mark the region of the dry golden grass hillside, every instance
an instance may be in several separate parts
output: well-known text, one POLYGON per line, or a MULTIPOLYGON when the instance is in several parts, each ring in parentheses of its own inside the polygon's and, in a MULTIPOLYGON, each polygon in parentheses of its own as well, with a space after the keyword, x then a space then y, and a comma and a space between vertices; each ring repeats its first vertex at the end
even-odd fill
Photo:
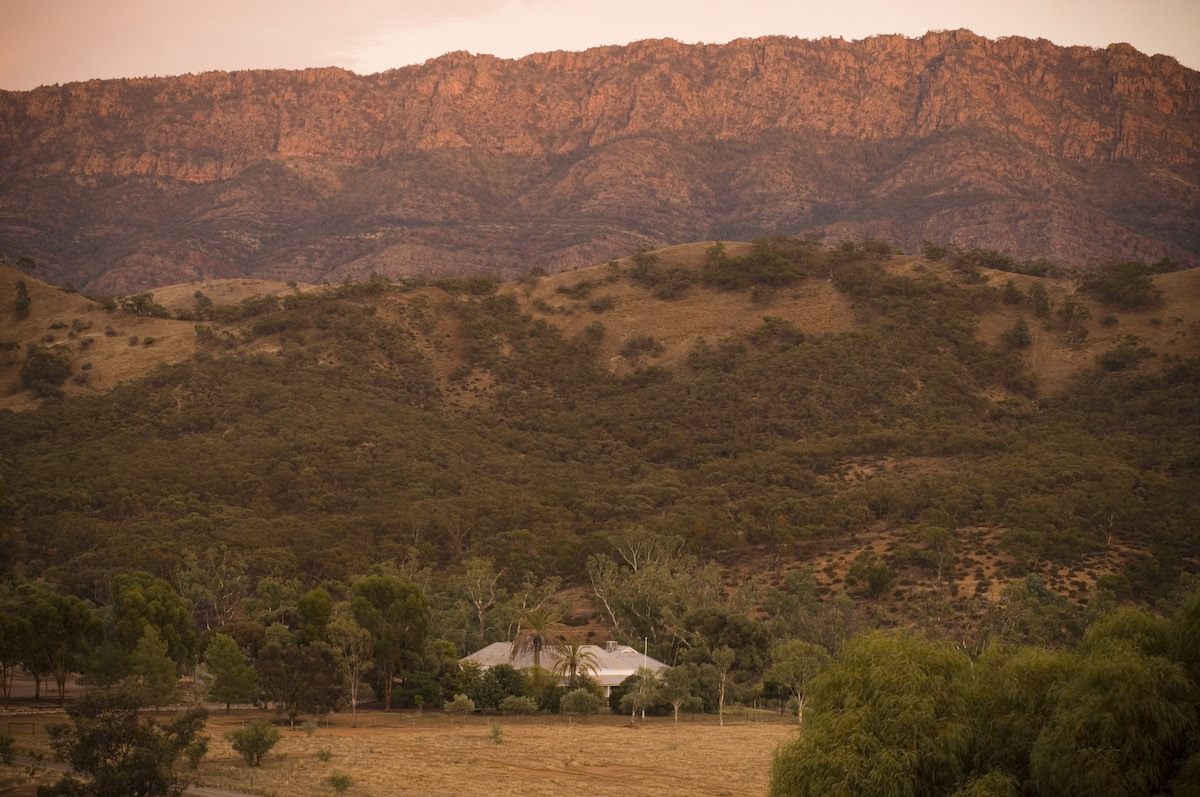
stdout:
MULTIPOLYGON (((789 289, 757 295, 747 292, 721 292, 694 285, 676 300, 659 299, 624 275, 631 263, 629 259, 502 286, 501 290, 516 296, 524 310, 574 336, 598 320, 605 328, 602 354, 607 371, 620 375, 651 364, 679 370, 697 344, 745 334, 761 324, 764 316, 782 317, 808 334, 837 333, 852 328, 856 316, 849 300, 825 277, 810 277, 789 289), (660 354, 632 359, 620 352, 633 336, 651 336, 663 347, 660 354), (605 309, 593 309, 598 299, 605 309)), ((86 297, 50 286, 6 266, 0 266, 0 344, 10 344, 0 355, 0 409, 25 410, 39 406, 40 399, 20 386, 19 373, 24 351, 29 344, 58 347, 70 355, 76 375, 62 387, 66 396, 110 389, 118 383, 144 375, 159 364, 182 362, 197 351, 195 323, 105 311, 86 297), (29 316, 17 320, 14 302, 18 280, 26 282, 31 302, 29 316)), ((1073 346, 1040 323, 1029 323, 1034 342, 1024 355, 1044 395, 1061 389, 1075 372, 1093 365, 1097 356, 1132 335, 1159 356, 1193 357, 1200 353, 1200 269, 1155 276, 1164 302, 1151 310, 1128 312, 1109 310, 1082 296, 1092 313, 1087 338, 1073 346)), ((418 305, 430 322, 412 329, 420 349, 432 359, 449 408, 486 401, 490 386, 487 374, 472 375, 470 395, 449 387, 447 376, 459 366, 456 323, 445 308, 456 299, 429 287, 413 293, 385 295, 376 303, 382 316, 411 326, 412 308, 418 305)), ((218 305, 231 305, 253 296, 282 295, 315 287, 236 278, 195 282, 154 289, 154 301, 175 312, 194 307, 198 290, 218 305)), ((991 344, 1020 317, 1032 318, 1027 307, 1000 305, 979 317, 978 335, 991 344)), ((656 253, 661 266, 698 267, 711 241, 665 248, 656 253)), ((884 264, 889 271, 900 274, 934 273, 947 280, 957 279, 948 265, 901 255, 884 264)), ((1068 280, 1042 280, 1054 304, 1079 291, 1078 283, 1068 280)), ((1009 278, 1024 292, 1038 278, 984 270, 988 283, 1001 288, 1009 278)), ((726 243, 726 252, 733 257, 749 250, 749 243, 726 243)), ((270 342, 251 346, 271 349, 270 342)), ((238 323, 224 328, 237 333, 238 323)), ((1141 367, 1155 368, 1155 359, 1141 367)))

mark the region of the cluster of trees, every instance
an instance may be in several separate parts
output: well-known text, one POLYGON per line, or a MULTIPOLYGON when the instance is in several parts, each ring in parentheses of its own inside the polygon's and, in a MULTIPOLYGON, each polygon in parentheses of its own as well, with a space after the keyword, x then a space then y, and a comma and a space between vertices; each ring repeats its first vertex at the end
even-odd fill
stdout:
MULTIPOLYGON (((816 599, 811 572, 798 571, 788 587, 764 601, 770 631, 758 637, 746 629, 759 621, 743 615, 740 630, 728 615, 697 624, 695 643, 660 674, 641 669, 612 692, 610 710, 631 716, 709 711, 723 718, 726 705, 751 701, 794 711, 802 732, 777 752, 771 787, 776 794, 961 795, 1187 793, 1196 787, 1200 715, 1200 589, 1176 599, 1170 621, 1133 606, 1095 614, 1076 646, 1062 646, 1063 602, 1032 579, 1012 591, 987 643, 972 649, 931 623, 924 635, 851 626, 816 599)), ((579 645, 566 645, 552 612, 541 606, 523 612, 516 645, 560 652, 555 670, 458 667, 451 646, 429 635, 430 609, 418 586, 395 575, 377 573, 354 580, 341 602, 318 587, 288 604, 268 628, 237 620, 208 635, 195 680, 210 701, 270 701, 291 718, 342 709, 365 675, 384 694, 392 681, 416 697, 416 705, 443 705, 450 715, 492 710, 510 714, 561 712, 585 717, 600 709, 600 691, 591 677, 596 664, 579 645), (248 655, 238 639, 249 640, 258 650, 248 655)), ((174 765, 185 756, 195 764, 207 749, 204 709, 188 709, 163 725, 138 715, 140 707, 178 696, 155 691, 154 659, 166 670, 194 644, 181 597, 155 578, 134 572, 113 585, 114 603, 88 621, 86 611, 72 611, 93 634, 84 680, 90 687, 67 711, 72 722, 52 728, 53 746, 72 771, 42 794, 163 794, 183 783, 174 765), (123 679, 113 663, 140 626, 123 679)), ((269 724, 259 721, 229 735, 236 751, 255 767, 279 736, 269 724)), ((632 536, 620 555, 639 571, 661 565, 669 540, 637 548, 632 536)), ((2 617, 5 639, 33 639, 41 633, 7 611, 2 617)), ((47 609, 34 606, 38 624, 53 621, 47 609)), ((486 583, 475 595, 493 595, 486 583)))
MULTIPOLYGON (((223 704, 273 702, 293 720, 301 713, 324 714, 348 703, 355 708, 364 683, 375 683, 387 709, 392 707, 392 686, 411 670, 437 671, 457 658, 453 646, 429 641, 430 608, 421 588, 398 575, 377 573, 360 577, 341 587, 343 600, 335 602, 322 586, 297 595, 296 583, 264 578, 236 607, 216 614, 180 594, 170 583, 144 572, 118 574, 111 585, 112 603, 98 608, 45 582, 19 582, 0 593, 0 669, 6 706, 15 672, 21 668, 35 678, 35 697, 40 697, 43 682, 53 681, 62 705, 67 679, 78 673, 82 684, 106 689, 120 687, 147 705, 164 706, 180 700, 179 676, 192 675, 202 696, 223 704)), ((194 573, 180 574, 196 596, 194 573)))
POLYGON ((772 774, 772 794, 783 795, 1008 795, 1103 794, 1107 795, 1192 794, 1200 787, 1200 649, 1196 643, 1200 622, 1200 591, 1190 593, 1169 622, 1132 606, 1101 617, 1091 625, 1076 649, 994 644, 974 661, 946 641, 904 633, 870 633, 855 637, 811 683, 809 707, 799 736, 777 752, 772 774))
MULTIPOLYGON (((649 289, 655 297, 666 300, 679 299, 691 286, 699 284, 720 290, 735 291, 754 289, 777 289, 791 285, 809 275, 821 260, 819 238, 813 234, 800 239, 777 235, 757 238, 752 242, 752 249, 746 256, 728 257, 723 242, 717 242, 706 251, 704 263, 699 271, 676 265, 667 267, 661 265, 656 254, 644 249, 634 254, 628 274, 633 281, 649 289)), ((861 245, 852 243, 849 253, 836 250, 825 259, 843 257, 847 261, 861 255, 876 256, 881 250, 890 256, 891 248, 877 241, 868 240, 861 245)))
POLYGON ((922 245, 922 256, 931 261, 948 260, 954 269, 971 280, 978 280, 981 276, 980 268, 984 268, 1039 277, 1049 277, 1056 278, 1065 276, 1070 272, 1045 258, 1026 260, 1019 260, 994 250, 977 248, 965 249, 952 244, 936 244, 926 240, 922 245))
MULTIPOLYGON (((427 568, 406 576, 383 571, 302 591, 298 582, 262 576, 247 595, 222 580, 245 573, 237 569, 204 573, 195 562, 177 575, 184 593, 148 573, 119 574, 111 585, 112 603, 99 607, 39 583, 20 583, 0 600, 0 652, 6 699, 15 669, 24 668, 39 684, 53 680, 61 703, 68 678, 77 673, 84 685, 133 693, 143 703, 160 706, 180 701, 179 677, 190 674, 198 695, 217 703, 271 704, 290 719, 356 708, 369 695, 384 705, 435 706, 460 693, 478 710, 587 713, 581 694, 562 704, 574 690, 600 694, 589 674, 595 667, 579 644, 564 642, 572 635, 553 599, 559 581, 522 585, 511 594, 492 561, 475 558, 454 571, 444 591, 431 587, 427 568), (499 665, 484 672, 457 664, 462 651, 498 639, 513 640, 547 662, 550 649, 562 658, 554 673, 537 666, 529 673, 499 665)), ((805 687, 812 673, 871 623, 852 598, 823 602, 812 568, 792 569, 783 585, 763 592, 749 587, 729 595, 722 589, 716 568, 683 551, 683 540, 635 528, 621 537, 611 555, 596 554, 587 562, 597 600, 604 608, 606 624, 625 640, 648 639, 648 650, 671 665, 661 684, 636 679, 618 689, 609 703, 614 711, 634 712, 625 697, 636 684, 637 712, 700 710, 720 713, 728 703, 805 707, 805 687)), ((1033 577, 1007 591, 1005 603, 993 606, 968 627, 947 625, 960 649, 978 651, 993 641, 1061 643, 1077 639, 1084 615, 1033 577)))

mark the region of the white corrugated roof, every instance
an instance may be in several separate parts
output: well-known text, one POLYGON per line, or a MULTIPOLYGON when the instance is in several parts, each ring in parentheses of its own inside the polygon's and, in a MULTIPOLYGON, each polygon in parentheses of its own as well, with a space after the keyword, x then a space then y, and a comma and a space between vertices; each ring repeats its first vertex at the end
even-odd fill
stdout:
MULTIPOLYGON (((597 671, 592 675, 601 686, 616 686, 627 677, 636 673, 637 669, 644 666, 658 674, 666 665, 629 646, 615 645, 612 651, 596 645, 582 645, 583 651, 590 652, 597 664, 597 671)), ((460 659, 460 662, 475 661, 485 669, 500 664, 509 664, 519 669, 533 667, 533 655, 527 652, 513 659, 511 655, 512 642, 497 642, 460 659)), ((541 666, 551 671, 562 658, 557 652, 543 651, 541 658, 541 666)))

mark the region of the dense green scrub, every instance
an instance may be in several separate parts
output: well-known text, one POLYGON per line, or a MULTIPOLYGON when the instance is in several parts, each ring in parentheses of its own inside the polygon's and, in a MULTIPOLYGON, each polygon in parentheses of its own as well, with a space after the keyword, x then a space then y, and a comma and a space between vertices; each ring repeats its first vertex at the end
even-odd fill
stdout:
POLYGON ((189 554, 227 547, 249 562, 249 577, 295 577, 307 584, 346 579, 381 561, 414 560, 442 575, 466 556, 491 557, 515 585, 522 577, 582 580, 588 555, 609 550, 609 537, 634 525, 681 536, 690 552, 706 557, 759 544, 784 557, 794 544, 855 535, 872 524, 1001 527, 1018 576, 1045 562, 1065 563, 1119 540, 1145 552, 1111 583, 1127 595, 1151 600, 1166 595, 1197 552, 1200 368, 1195 362, 1164 363, 1158 372, 1087 371, 1061 395, 1040 397, 1017 348, 982 344, 974 335, 975 313, 1000 301, 999 290, 926 277, 898 278, 862 257, 830 268, 838 288, 853 299, 861 322, 850 333, 812 335, 770 316, 754 334, 700 344, 680 374, 651 365, 626 379, 609 376, 596 365, 600 329, 568 341, 551 324, 523 315, 513 296, 479 290, 447 306, 462 331, 463 372, 487 371, 495 381, 495 407, 464 413, 444 412, 431 368, 408 325, 384 321, 371 304, 387 285, 261 308, 248 336, 279 341, 278 355, 248 355, 213 332, 210 352, 99 396, 67 400, 0 420, 0 446, 5 452, 4 572, 54 578, 79 595, 104 602, 114 573, 138 568, 171 580, 189 554), (844 479, 847 463, 946 457, 953 465, 921 476, 883 470, 866 478, 844 479), (982 397, 986 388, 1012 396, 999 403, 982 397))

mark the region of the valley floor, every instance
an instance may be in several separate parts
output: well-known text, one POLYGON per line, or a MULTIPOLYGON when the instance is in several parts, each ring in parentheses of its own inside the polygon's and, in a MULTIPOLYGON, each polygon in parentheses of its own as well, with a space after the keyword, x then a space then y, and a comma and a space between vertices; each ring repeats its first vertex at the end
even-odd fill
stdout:
MULTIPOLYGON (((357 729, 350 727, 351 716, 341 713, 311 735, 283 726, 283 737, 257 770, 249 768, 231 749, 223 734, 257 716, 275 716, 266 712, 213 710, 204 733, 211 737, 209 752, 197 771, 200 785, 253 794, 305 797, 332 793, 326 779, 334 772, 350 774, 355 784, 347 793, 363 797, 418 795, 429 797, 521 794, 525 797, 557 797, 568 792, 617 797, 688 795, 759 795, 767 793, 773 750, 795 734, 795 717, 751 710, 727 712, 724 728, 718 725, 717 716, 682 716, 677 726, 671 717, 651 717, 631 728, 627 716, 600 715, 581 722, 563 717, 474 717, 452 720, 441 712, 360 712, 357 729), (492 725, 499 726, 501 743, 494 741, 492 725)), ((21 751, 46 743, 45 733, 28 734, 32 724, 13 718, 12 733, 21 751)), ((36 728, 61 717, 37 716, 36 728)), ((0 789, 0 794, 15 796, 24 792, 0 789)))

